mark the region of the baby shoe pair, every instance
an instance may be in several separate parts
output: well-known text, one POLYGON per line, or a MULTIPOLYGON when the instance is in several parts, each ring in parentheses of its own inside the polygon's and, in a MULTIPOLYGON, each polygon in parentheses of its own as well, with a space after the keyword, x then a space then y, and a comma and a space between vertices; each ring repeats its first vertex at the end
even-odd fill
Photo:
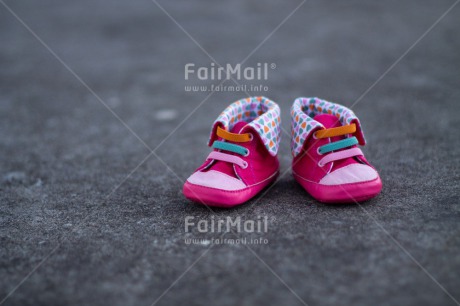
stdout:
MULTIPOLYGON (((242 204, 252 198, 277 179, 279 172, 279 162, 277 156, 279 146, 281 130, 280 108, 276 103, 264 97, 252 97, 237 101, 228 106, 219 116, 213 125, 208 145, 214 148, 204 162, 186 181, 183 188, 184 195, 189 199, 205 205, 221 207, 231 207, 242 204)), ((294 101, 291 111, 291 151, 293 156, 292 167, 293 176, 308 193, 319 201, 329 203, 342 203, 362 201, 375 197, 381 190, 382 184, 378 174, 365 158, 362 152, 356 145, 364 145, 365 141, 359 120, 351 110, 343 106, 316 98, 299 98, 294 101)))

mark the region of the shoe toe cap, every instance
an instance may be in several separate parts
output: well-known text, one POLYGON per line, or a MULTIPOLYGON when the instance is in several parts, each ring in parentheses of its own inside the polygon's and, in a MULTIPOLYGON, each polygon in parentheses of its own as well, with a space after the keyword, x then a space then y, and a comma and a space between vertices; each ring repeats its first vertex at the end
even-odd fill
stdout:
POLYGON ((206 172, 198 171, 193 174, 186 180, 191 184, 212 188, 228 191, 232 191, 241 190, 247 186, 240 180, 224 173, 215 170, 211 170, 206 172))
POLYGON ((378 173, 371 167, 367 165, 361 164, 353 164, 340 168, 326 175, 319 183, 325 185, 339 185, 344 184, 357 183, 371 181, 378 178, 378 173))

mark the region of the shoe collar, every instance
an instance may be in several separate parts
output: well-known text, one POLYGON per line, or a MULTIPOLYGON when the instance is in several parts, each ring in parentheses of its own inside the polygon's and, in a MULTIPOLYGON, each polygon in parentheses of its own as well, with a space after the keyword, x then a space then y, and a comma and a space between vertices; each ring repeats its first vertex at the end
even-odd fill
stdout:
POLYGON ((295 100, 291 109, 291 154, 295 157, 301 152, 305 142, 315 132, 325 128, 321 123, 313 119, 314 116, 320 114, 330 114, 336 116, 342 125, 355 123, 357 130, 353 135, 357 138, 360 145, 365 145, 366 142, 359 120, 353 112, 348 108, 342 105, 315 98, 304 98, 302 97, 295 100))
POLYGON ((221 113, 213 124, 208 145, 211 146, 214 141, 218 138, 216 132, 218 126, 230 132, 236 123, 243 121, 248 123, 239 133, 244 133, 253 132, 257 134, 264 144, 269 153, 273 156, 277 154, 279 146, 281 128, 280 109, 278 105, 274 102, 265 97, 252 97, 239 100, 231 104, 221 113))

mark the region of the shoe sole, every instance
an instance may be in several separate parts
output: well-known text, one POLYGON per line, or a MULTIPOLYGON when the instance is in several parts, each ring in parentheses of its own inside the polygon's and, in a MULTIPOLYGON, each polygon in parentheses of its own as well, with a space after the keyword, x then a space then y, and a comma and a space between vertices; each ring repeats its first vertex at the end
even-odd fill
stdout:
POLYGON ((313 197, 319 201, 325 203, 350 203, 366 201, 378 195, 382 188, 382 183, 380 177, 370 181, 337 185, 325 185, 312 182, 305 179, 293 172, 293 175, 297 182, 313 197))
POLYGON ((229 208, 240 205, 246 202, 257 195, 261 191, 275 181, 279 174, 279 170, 267 179, 259 183, 240 190, 229 191, 197 185, 187 182, 186 181, 183 187, 183 193, 186 198, 200 204, 207 206, 226 208, 229 208))

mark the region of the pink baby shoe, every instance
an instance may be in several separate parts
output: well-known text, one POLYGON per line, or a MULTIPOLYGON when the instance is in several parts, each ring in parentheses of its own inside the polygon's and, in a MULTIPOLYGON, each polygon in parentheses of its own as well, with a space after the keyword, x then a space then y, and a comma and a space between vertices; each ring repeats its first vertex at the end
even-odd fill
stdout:
POLYGON ((228 106, 219 116, 213 125, 208 145, 214 149, 208 156, 206 160, 186 181, 183 188, 183 193, 189 199, 207 205, 221 207, 232 207, 243 203, 249 200, 274 181, 279 173, 279 163, 277 155, 280 139, 280 108, 276 103, 264 97, 252 97, 237 101, 228 106))
POLYGON ((309 194, 319 201, 329 203, 345 203, 363 201, 375 197, 382 190, 382 183, 377 172, 365 158, 362 151, 358 148, 356 144, 365 145, 365 139, 358 119, 352 111, 344 106, 316 98, 297 98, 291 108, 292 126, 292 134, 291 149, 293 157, 292 170, 295 178, 309 194))

